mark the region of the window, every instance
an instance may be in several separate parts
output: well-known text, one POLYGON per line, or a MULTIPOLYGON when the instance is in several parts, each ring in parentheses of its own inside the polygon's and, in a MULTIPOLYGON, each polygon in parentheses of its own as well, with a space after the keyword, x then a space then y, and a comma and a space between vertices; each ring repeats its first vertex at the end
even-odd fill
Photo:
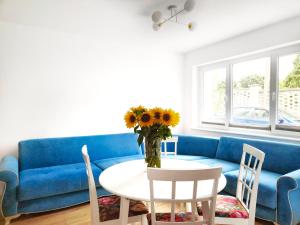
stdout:
POLYGON ((278 96, 278 105, 276 126, 278 129, 289 130, 300 130, 300 54, 293 54, 279 57, 279 74, 278 91, 279 89, 278 96))
POLYGON ((232 109, 231 124, 239 126, 245 126, 270 127, 269 109, 270 77, 270 58, 262 58, 260 59, 233 64, 232 83, 232 88, 233 92, 232 99, 232 109))
POLYGON ((225 95, 226 73, 226 68, 222 68, 218 69, 210 70, 203 72, 203 122, 209 123, 224 124, 225 122, 225 95))
POLYGON ((198 92, 199 103, 197 116, 200 126, 227 129, 262 129, 275 134, 293 135, 300 136, 300 45, 298 45, 272 50, 254 55, 222 61, 215 64, 208 64, 199 67, 199 79, 198 92))

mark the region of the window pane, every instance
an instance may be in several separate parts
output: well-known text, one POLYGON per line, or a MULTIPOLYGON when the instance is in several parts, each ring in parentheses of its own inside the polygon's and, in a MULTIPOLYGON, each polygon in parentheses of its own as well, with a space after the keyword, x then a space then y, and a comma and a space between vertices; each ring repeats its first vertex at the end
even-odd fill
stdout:
POLYGON ((300 54, 294 54, 290 55, 279 57, 279 85, 278 102, 277 123, 278 125, 288 127, 286 128, 292 127, 300 129, 300 54))
POLYGON ((226 68, 217 69, 204 72, 203 79, 203 117, 202 121, 206 122, 217 123, 224 123, 225 119, 225 95, 226 73, 226 68))
POLYGON ((270 58, 262 58, 260 59, 233 64, 233 81, 232 85, 233 89, 232 115, 231 120, 231 124, 246 126, 256 126, 267 127, 270 125, 269 112, 269 104, 270 82, 270 58))

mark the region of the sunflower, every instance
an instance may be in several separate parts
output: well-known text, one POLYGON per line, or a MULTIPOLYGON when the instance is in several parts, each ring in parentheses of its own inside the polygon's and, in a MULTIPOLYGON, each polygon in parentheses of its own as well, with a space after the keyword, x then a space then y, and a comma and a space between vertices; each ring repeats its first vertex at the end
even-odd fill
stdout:
POLYGON ((167 126, 171 126, 174 127, 179 123, 180 117, 179 113, 176 112, 171 109, 166 109, 168 110, 164 110, 162 114, 162 124, 167 126))
POLYGON ((153 125, 154 118, 152 114, 150 113, 152 112, 146 111, 142 113, 139 117, 139 118, 138 122, 141 127, 147 127, 153 125))
POLYGON ((154 118, 154 123, 161 123, 162 121, 161 122, 163 111, 163 109, 158 107, 151 109, 150 111, 152 114, 154 118))
POLYGON ((143 106, 139 105, 138 107, 131 107, 130 110, 136 114, 138 115, 148 110, 143 106))
POLYGON ((133 112, 129 111, 125 114, 124 118, 127 128, 132 128, 136 125, 137 121, 137 117, 136 116, 133 112))

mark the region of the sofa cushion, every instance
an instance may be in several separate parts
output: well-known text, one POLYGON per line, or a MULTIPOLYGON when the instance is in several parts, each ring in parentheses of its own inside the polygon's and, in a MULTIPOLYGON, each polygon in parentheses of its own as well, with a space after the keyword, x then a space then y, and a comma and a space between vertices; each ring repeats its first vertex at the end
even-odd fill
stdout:
MULTIPOLYGON (((59 166, 48 167, 32 169, 24 170, 20 172, 20 181, 18 193, 18 197, 19 201, 23 201, 51 196, 88 189, 88 184, 86 172, 86 168, 84 163, 79 163, 75 164, 71 164, 59 166)), ((91 164, 93 172, 96 185, 99 186, 98 178, 102 170, 95 166, 96 165, 91 164)))
POLYGON ((243 150, 243 143, 248 144, 257 148, 265 152, 265 159, 263 165, 263 169, 271 171, 276 173, 285 174, 291 172, 295 170, 300 169, 300 145, 288 144, 278 142, 264 141, 260 140, 239 138, 227 137, 221 137, 216 155, 216 158, 238 163, 240 163, 241 158, 243 150), (277 161, 283 163, 273 163, 277 161))
POLYGON ((240 165, 236 163, 229 162, 224 160, 216 159, 201 159, 203 160, 198 160, 199 163, 211 166, 212 167, 222 167, 222 172, 224 173, 229 171, 238 170, 240 165))
POLYGON ((119 157, 109 158, 107 159, 97 160, 93 162, 95 165, 103 170, 107 169, 107 168, 119 163, 121 163, 127 161, 133 160, 144 159, 144 156, 142 155, 133 155, 131 156, 119 157))
MULTIPOLYGON (((267 171, 262 171, 261 173, 259 185, 258 190, 257 203, 261 205, 272 209, 276 209, 277 205, 277 181, 280 176, 283 176, 280 174, 267 171)), ((231 171, 224 174, 227 180, 227 184, 225 188, 226 192, 232 194, 230 195, 235 195, 236 193, 238 174, 239 176, 239 172, 238 170, 236 171, 231 171)))
POLYGON ((166 155, 162 154, 162 158, 168 158, 172 159, 185 160, 189 161, 192 160, 197 160, 206 159, 208 158, 204 156, 190 155, 178 155, 178 153, 175 157, 175 155, 170 155, 164 156, 166 155))
POLYGON ((37 139, 33 140, 21 141, 19 144, 19 166, 20 170, 54 166, 84 162, 83 161, 81 150, 83 145, 87 145, 91 162, 92 161, 114 157, 118 157, 132 155, 141 154, 141 150, 137 143, 137 136, 134 134, 123 134, 114 134, 90 136, 59 138, 37 139))
POLYGON ((179 135, 178 138, 178 148, 177 150, 178 154, 185 155, 204 156, 210 158, 215 158, 216 153, 219 141, 219 139, 218 138, 199 136, 189 136, 179 135))

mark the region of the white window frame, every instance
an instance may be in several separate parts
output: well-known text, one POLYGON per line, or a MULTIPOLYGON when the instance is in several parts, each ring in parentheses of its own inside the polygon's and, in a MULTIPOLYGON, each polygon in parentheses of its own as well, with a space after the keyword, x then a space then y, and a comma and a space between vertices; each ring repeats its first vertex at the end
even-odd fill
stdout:
MULTIPOLYGON (((199 90, 203 90, 204 80, 203 82, 204 74, 205 72, 213 70, 221 69, 225 68, 226 70, 226 80, 227 78, 227 65, 223 63, 217 63, 219 64, 214 64, 200 69, 199 72, 199 84, 198 84, 200 88, 199 90)), ((212 122, 204 121, 204 120, 202 121, 203 114, 203 110, 201 110, 201 106, 205 105, 204 104, 204 96, 201 92, 198 92, 200 96, 199 100, 199 104, 198 111, 200 113, 199 120, 200 123, 203 124, 213 125, 222 126, 226 125, 227 119, 225 113, 224 123, 212 122)), ((226 104, 225 102, 225 108, 226 106, 226 104)), ((226 108, 226 112, 227 112, 227 108, 226 108)), ((226 92, 225 95, 226 97, 226 92)), ((227 86, 227 83, 226 84, 227 86)))
POLYGON ((300 44, 296 44, 294 45, 275 49, 252 54, 245 54, 245 56, 239 57, 233 57, 230 59, 220 60, 216 63, 207 63, 196 66, 197 90, 196 92, 198 101, 196 101, 198 105, 196 108, 197 110, 197 114, 196 124, 194 124, 194 128, 210 131, 215 131, 246 134, 251 133, 255 133, 255 136, 282 136, 300 138, 300 130, 295 131, 278 129, 277 120, 278 102, 279 86, 277 85, 279 80, 279 57, 287 55, 300 53, 300 44), (232 85, 233 73, 232 68, 234 64, 267 57, 271 58, 270 59, 270 127, 267 129, 263 129, 259 127, 245 126, 237 127, 230 125, 232 106, 232 85), (225 103, 226 107, 225 124, 209 123, 202 121, 202 112, 201 107, 203 104, 203 95, 201 91, 203 84, 203 72, 210 70, 217 69, 220 68, 226 68, 226 90, 225 103))

